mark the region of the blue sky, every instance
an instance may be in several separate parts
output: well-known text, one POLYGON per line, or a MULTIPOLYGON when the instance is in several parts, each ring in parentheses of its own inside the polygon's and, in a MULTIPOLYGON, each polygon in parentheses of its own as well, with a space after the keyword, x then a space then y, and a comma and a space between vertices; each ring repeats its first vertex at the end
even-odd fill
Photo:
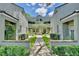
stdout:
POLYGON ((19 6, 24 8, 25 12, 29 14, 34 17, 38 15, 47 16, 51 15, 53 12, 54 8, 58 6, 59 5, 61 4, 57 3, 50 4, 48 7, 46 3, 45 4, 41 3, 17 3, 18 6, 19 4, 19 6), (42 10, 43 10, 43 11, 42 12, 42 10))

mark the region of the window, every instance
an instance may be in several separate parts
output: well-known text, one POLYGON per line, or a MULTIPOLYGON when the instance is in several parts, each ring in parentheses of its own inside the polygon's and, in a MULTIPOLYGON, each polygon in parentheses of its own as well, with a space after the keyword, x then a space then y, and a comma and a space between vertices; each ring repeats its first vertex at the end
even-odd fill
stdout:
POLYGON ((42 19, 39 20, 42 21, 42 19))
POLYGON ((45 24, 50 24, 50 21, 46 21, 46 22, 43 23, 45 24))
POLYGON ((74 40, 74 30, 71 30, 71 39, 74 40))
POLYGON ((28 21, 29 24, 34 24, 36 23, 32 21, 28 21))
POLYGON ((5 23, 5 40, 16 40, 16 24, 12 22, 6 20, 5 23))
POLYGON ((59 25, 57 25, 57 33, 59 33, 59 25))

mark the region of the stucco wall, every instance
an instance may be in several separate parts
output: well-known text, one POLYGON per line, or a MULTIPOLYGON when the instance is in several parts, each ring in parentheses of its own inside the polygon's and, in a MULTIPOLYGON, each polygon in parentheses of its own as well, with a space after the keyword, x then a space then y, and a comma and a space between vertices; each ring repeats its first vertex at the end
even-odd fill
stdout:
MULTIPOLYGON (((72 12, 74 12, 75 10, 79 10, 79 6, 78 5, 79 5, 79 3, 70 3, 60 7, 56 9, 57 10, 57 13, 53 15, 51 21, 52 22, 52 25, 51 26, 52 26, 52 33, 57 33, 57 25, 59 25, 59 33, 60 34, 62 39, 63 39, 63 23, 71 20, 78 20, 78 17, 75 16, 73 15, 73 16, 67 19, 59 20, 64 17, 72 13, 72 12)), ((76 34, 76 32, 75 33, 76 34)), ((75 36, 76 37, 76 35, 75 36)), ((76 24, 76 23, 75 23, 76 24)), ((76 26, 77 26, 77 25, 76 26)))
POLYGON ((17 18, 18 18, 19 12, 23 11, 22 10, 22 9, 13 4, 9 3, 0 3, 0 10, 3 10, 12 15, 16 17, 17 18))
POLYGON ((79 45, 79 41, 65 40, 63 41, 64 40, 60 41, 62 40, 58 41, 52 41, 50 42, 51 46, 58 46, 69 45, 79 45))
POLYGON ((0 15, 0 40, 4 40, 4 31, 5 27, 4 24, 5 26, 4 21, 5 21, 3 17, 0 15))
MULTIPOLYGON (((2 15, 0 18, 0 25, 1 23, 0 28, 1 32, 0 30, 0 37, 1 35, 0 39, 3 40, 4 38, 3 39, 5 27, 5 19, 10 21, 16 23, 16 28, 17 26, 16 31, 17 33, 16 34, 17 38, 15 39, 18 39, 18 34, 26 34, 26 32, 28 28, 28 21, 26 17, 23 13, 23 9, 14 4, 8 3, 0 3, 0 10, 4 11, 13 16, 14 17, 20 19, 18 21, 15 19, 7 15, 2 15), (19 32, 20 27, 21 25, 21 32, 19 32)), ((1 14, 2 14, 2 13, 1 12, 1 14)))
POLYGON ((24 46, 28 48, 30 48, 30 45, 28 41, 0 41, 0 46, 24 46))

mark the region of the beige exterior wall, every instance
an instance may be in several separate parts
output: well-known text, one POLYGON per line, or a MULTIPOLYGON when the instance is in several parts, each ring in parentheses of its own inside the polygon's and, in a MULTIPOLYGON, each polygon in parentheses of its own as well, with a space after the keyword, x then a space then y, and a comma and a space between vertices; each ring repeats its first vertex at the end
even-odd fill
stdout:
MULTIPOLYGON (((69 3, 71 4, 67 4, 60 7, 56 9, 57 11, 57 13, 53 15, 51 20, 52 24, 51 27, 52 25, 52 33, 57 33, 57 25, 59 26, 59 33, 58 33, 60 36, 61 40, 63 40, 64 36, 63 37, 64 33, 64 30, 66 26, 63 26, 63 23, 68 22, 72 20, 74 21, 74 26, 72 28, 70 25, 68 29, 74 28, 74 40, 79 40, 78 37, 79 39, 79 14, 78 13, 74 13, 74 14, 67 17, 61 20, 60 19, 68 15, 77 10, 79 10, 79 5, 78 7, 79 3, 69 3)), ((66 30, 65 33, 67 33, 66 30)))
POLYGON ((0 3, 0 10, 4 11, 9 14, 18 19, 20 20, 17 20, 3 13, 0 13, 0 40, 4 40, 5 35, 4 37, 5 25, 5 20, 9 20, 8 21, 16 23, 16 40, 18 40, 19 33, 20 34, 26 34, 26 33, 28 26, 28 22, 24 14, 23 13, 24 10, 18 6, 14 4, 8 3, 0 3), (19 32, 20 27, 21 25, 21 32, 19 32))

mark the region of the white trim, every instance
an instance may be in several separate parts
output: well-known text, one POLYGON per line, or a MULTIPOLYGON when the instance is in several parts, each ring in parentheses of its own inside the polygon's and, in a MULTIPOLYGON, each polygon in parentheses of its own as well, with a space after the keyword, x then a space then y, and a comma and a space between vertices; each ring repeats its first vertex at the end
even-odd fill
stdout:
POLYGON ((66 18, 61 20, 62 24, 63 23, 70 21, 75 19, 74 18, 72 18, 78 14, 79 13, 74 13, 74 14, 66 18), (70 20, 70 18, 71 18, 71 19, 70 20))
POLYGON ((12 20, 16 22, 19 21, 3 13, 0 13, 1 14, 12 19, 12 20))

